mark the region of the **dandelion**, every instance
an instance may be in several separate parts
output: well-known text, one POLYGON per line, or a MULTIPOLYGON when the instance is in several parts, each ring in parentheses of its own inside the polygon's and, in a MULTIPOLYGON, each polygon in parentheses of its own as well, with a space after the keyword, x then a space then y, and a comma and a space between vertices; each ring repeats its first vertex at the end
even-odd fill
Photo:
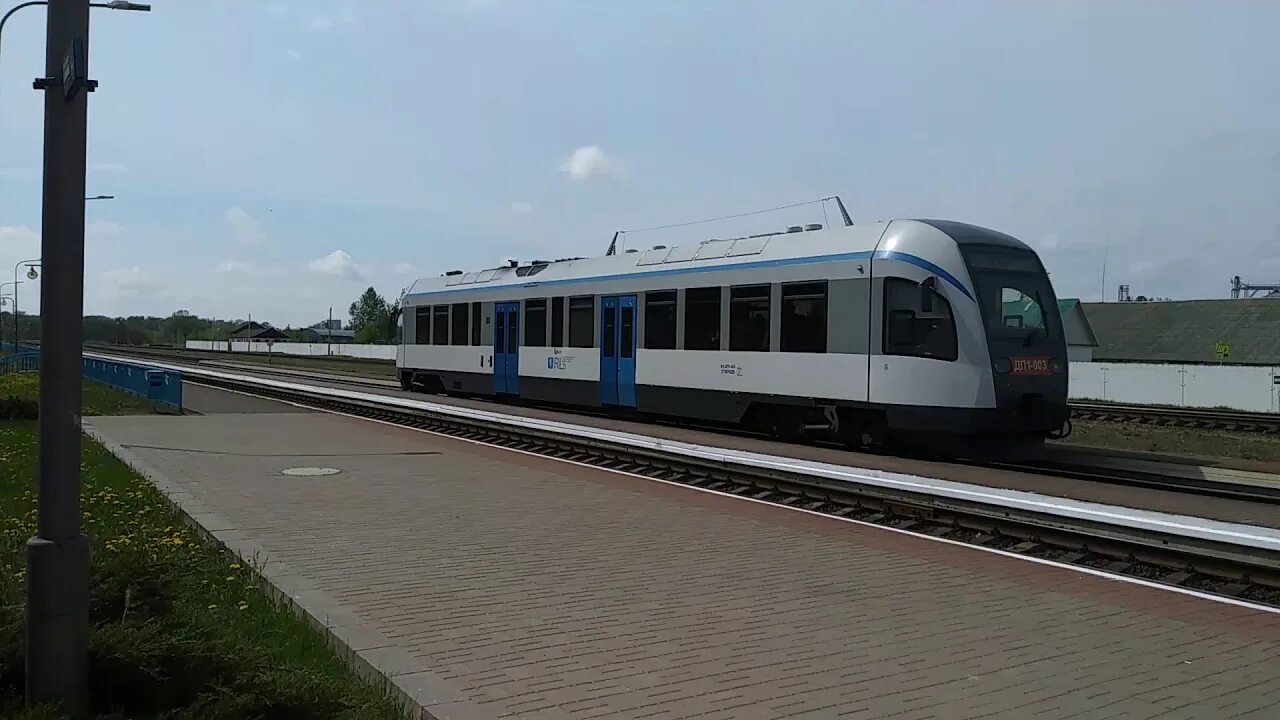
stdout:
POLYGON ((233 570, 237 570, 241 568, 241 567, 240 563, 232 563, 228 566, 233 570))
POLYGON ((182 545, 186 543, 182 538, 178 537, 171 538, 174 545, 182 545))
POLYGON ((247 601, 242 600, 238 603, 237 608, 238 610, 243 611, 247 609, 249 605, 248 605, 247 601))
POLYGON ((211 604, 207 606, 207 610, 208 609, 212 610, 217 608, 218 606, 215 604, 211 604))
POLYGON ((234 582, 236 578, 233 576, 229 576, 224 579, 228 582, 234 582))

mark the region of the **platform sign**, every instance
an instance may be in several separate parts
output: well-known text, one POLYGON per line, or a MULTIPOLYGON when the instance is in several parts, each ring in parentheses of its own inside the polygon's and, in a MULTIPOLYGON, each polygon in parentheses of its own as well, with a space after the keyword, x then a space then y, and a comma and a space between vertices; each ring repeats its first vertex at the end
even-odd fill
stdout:
POLYGON ((1230 344, 1225 341, 1217 341, 1215 348, 1215 353, 1219 360, 1224 360, 1230 357, 1230 344))

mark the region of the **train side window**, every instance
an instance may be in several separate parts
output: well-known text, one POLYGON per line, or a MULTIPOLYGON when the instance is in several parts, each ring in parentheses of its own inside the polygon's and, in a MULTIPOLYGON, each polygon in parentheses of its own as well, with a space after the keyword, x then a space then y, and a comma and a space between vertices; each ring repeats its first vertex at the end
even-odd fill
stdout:
POLYGON ((634 336, 635 308, 628 305, 620 308, 619 329, 620 342, 619 353, 620 358, 634 358, 634 336))
POLYGON ((427 345, 431 344, 431 306, 420 306, 415 308, 415 344, 422 345, 427 345))
POLYGON ((595 315, 594 311, 595 303, 594 295, 569 298, 569 347, 589 348, 594 346, 595 315))
POLYGON ((525 324, 525 335, 524 346, 535 347, 541 347, 546 346, 546 326, 547 302, 545 298, 526 300, 524 320, 525 324))
POLYGON ((730 312, 729 349, 733 351, 745 351, 768 352, 770 343, 770 285, 765 285, 730 287, 730 312))
POLYGON ((644 334, 644 349, 675 349, 677 337, 676 323, 677 319, 677 291, 666 291, 646 292, 645 297, 644 334))
POLYGON ((439 345, 449 345, 449 315, 450 309, 448 305, 435 305, 432 311, 432 344, 439 345))
POLYGON ((471 345, 477 346, 481 344, 482 306, 481 302, 471 302, 471 345))
POLYGON ((452 320, 452 329, 451 340, 453 345, 465 345, 468 343, 470 334, 468 329, 469 325, 469 307, 467 303, 456 303, 451 306, 452 320))
POLYGON ((692 288, 685 291, 685 350, 720 350, 720 322, 721 288, 716 287, 692 288))
POLYGON ((902 278, 885 278, 884 283, 884 298, 885 318, 883 336, 883 354, 924 357, 954 362, 958 356, 956 327, 949 302, 935 290, 928 290, 932 296, 932 308, 926 312, 921 307, 921 285, 902 278))
POLYGON ((826 353, 827 349, 827 309, 828 287, 826 280, 815 282, 787 283, 781 286, 781 323, 780 352, 826 353))
POLYGON ((554 347, 565 347, 564 329, 565 325, 564 308, 564 303, 565 299, 560 297, 550 299, 551 305, 551 332, 550 345, 554 347))

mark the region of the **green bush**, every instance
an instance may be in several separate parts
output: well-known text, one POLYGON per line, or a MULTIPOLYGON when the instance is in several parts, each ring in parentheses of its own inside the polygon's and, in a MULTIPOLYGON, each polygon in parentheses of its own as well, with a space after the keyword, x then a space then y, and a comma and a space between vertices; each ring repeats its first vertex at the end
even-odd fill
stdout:
POLYGON ((38 418, 38 400, 10 395, 0 399, 0 420, 33 420, 38 418))

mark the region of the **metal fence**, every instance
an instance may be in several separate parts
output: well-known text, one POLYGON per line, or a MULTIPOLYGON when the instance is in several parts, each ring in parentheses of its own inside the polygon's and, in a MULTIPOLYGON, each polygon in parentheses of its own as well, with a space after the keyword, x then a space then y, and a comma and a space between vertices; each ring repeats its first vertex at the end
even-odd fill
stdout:
POLYGON ((180 372, 150 368, 140 365, 90 358, 83 358, 83 374, 85 378, 97 381, 149 399, 158 404, 168 406, 178 412, 182 412, 182 380, 180 372))
MULTIPOLYGON (((82 358, 83 377, 151 400, 159 406, 164 406, 181 413, 183 408, 182 378, 180 372, 156 369, 143 365, 91 358, 82 358)), ((16 347, 11 343, 0 343, 0 348, 5 354, 0 356, 0 374, 39 371, 39 348, 27 346, 16 347)))

